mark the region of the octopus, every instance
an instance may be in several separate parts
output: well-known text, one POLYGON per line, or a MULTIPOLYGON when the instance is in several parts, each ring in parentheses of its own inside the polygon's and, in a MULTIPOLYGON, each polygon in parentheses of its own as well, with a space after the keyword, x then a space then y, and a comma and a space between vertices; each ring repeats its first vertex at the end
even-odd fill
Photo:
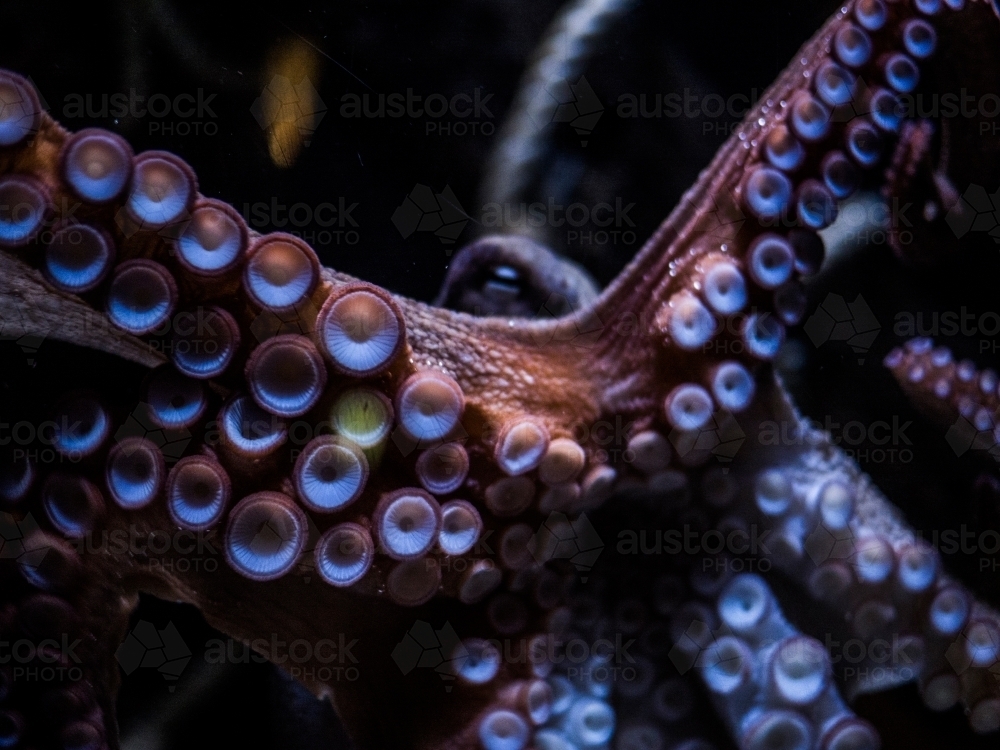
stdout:
MULTIPOLYGON (((357 748, 615 750, 876 750, 899 726, 855 711, 872 696, 910 683, 927 711, 962 715, 973 733, 995 744, 1000 723, 1000 623, 994 587, 965 583, 836 441, 799 414, 775 367, 788 330, 803 323, 808 303, 802 282, 824 265, 824 231, 859 189, 922 206, 910 244, 895 246, 901 263, 930 263, 958 253, 980 210, 960 188, 1000 174, 1000 145, 977 137, 983 118, 926 118, 904 106, 909 94, 958 90, 965 80, 1000 84, 1000 8, 982 0, 851 0, 807 42, 628 267, 601 293, 579 271, 528 238, 485 237, 457 255, 437 306, 419 303, 322 266, 310 245, 289 234, 252 232, 234 208, 199 193, 195 170, 171 152, 134 152, 122 137, 99 128, 70 133, 45 113, 31 84, 17 73, 0 71, 0 307, 8 340, 46 339, 54 351, 28 368, 15 366, 16 344, 4 343, 3 416, 0 641, 0 747, 117 748, 116 691, 136 645, 165 641, 155 666, 171 670, 170 635, 129 622, 140 593, 194 605, 221 633, 286 668, 288 643, 302 684, 335 707, 357 748), (211 570, 189 564, 192 547, 216 544, 221 564, 211 570), (775 440, 744 440, 771 425, 775 440)), ((916 409, 981 458, 1000 455, 998 376, 916 335, 884 362, 916 409)), ((987 462, 979 486, 988 523, 996 524, 1000 480, 987 462)))

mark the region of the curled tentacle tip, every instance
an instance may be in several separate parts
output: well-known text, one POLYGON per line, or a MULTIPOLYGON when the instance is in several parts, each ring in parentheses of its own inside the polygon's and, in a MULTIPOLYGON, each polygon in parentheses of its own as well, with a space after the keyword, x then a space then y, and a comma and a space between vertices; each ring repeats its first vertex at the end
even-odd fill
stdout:
POLYGON ((138 155, 133 162, 133 174, 131 192, 126 202, 126 208, 131 218, 142 228, 158 229, 187 217, 197 191, 196 175, 188 164, 173 154, 161 151, 148 151, 138 155))
POLYGON ((320 272, 319 261, 311 247, 294 236, 277 233, 261 237, 248 249, 244 265, 243 286, 251 301, 259 307, 277 312, 290 311, 305 301, 318 284, 320 272))
POLYGON ((114 200, 121 195, 130 181, 133 171, 133 151, 127 141, 117 134, 99 128, 88 128, 70 136, 63 145, 61 153, 62 176, 73 192, 83 201, 95 204, 103 204, 114 200))
POLYGON ((326 300, 319 313, 316 326, 316 338, 321 349, 339 371, 357 377, 371 376, 383 371, 395 360, 405 342, 405 325, 401 311, 391 296, 374 285, 363 283, 354 283, 338 289, 326 300))
POLYGON ((224 546, 226 558, 232 568, 245 577, 257 581, 273 580, 282 576, 292 569, 298 561, 308 536, 308 522, 304 512, 287 496, 277 492, 264 491, 253 494, 240 501, 230 512, 225 535, 224 546))

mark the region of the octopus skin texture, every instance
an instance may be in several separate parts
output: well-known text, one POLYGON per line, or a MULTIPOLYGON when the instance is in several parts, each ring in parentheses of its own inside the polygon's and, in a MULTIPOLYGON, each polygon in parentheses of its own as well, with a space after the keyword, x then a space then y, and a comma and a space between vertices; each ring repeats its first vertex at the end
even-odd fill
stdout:
MULTIPOLYGON (((174 153, 133 150, 119 135, 94 128, 71 134, 46 114, 27 79, 0 72, 0 205, 15 207, 0 217, 0 309, 7 339, 45 338, 57 353, 30 370, 5 367, 2 422, 40 426, 25 452, 4 447, 0 492, 5 514, 0 636, 33 645, 28 668, 61 668, 62 682, 32 683, 0 663, 0 746, 118 748, 115 703, 122 643, 139 593, 195 605, 214 628, 266 655, 269 642, 346 638, 364 678, 340 681, 317 650, 297 675, 314 694, 331 700, 358 748, 498 749, 866 750, 881 747, 879 730, 850 706, 872 694, 913 682, 929 712, 962 708, 972 733, 995 739, 1000 728, 1000 624, 995 591, 970 590, 843 450, 800 416, 773 368, 787 334, 806 314, 802 279, 818 272, 825 253, 820 231, 834 223, 840 205, 862 188, 926 207, 912 227, 919 252, 897 247, 902 262, 930 262, 961 250, 944 217, 962 209, 955 186, 989 183, 1000 170, 1000 145, 977 137, 980 119, 913 120, 900 99, 915 91, 952 91, 971 79, 987 88, 1000 86, 1000 21, 995 3, 956 0, 848 1, 804 46, 629 266, 598 296, 583 273, 525 239, 485 238, 459 255, 439 302, 467 312, 421 304, 322 266, 310 246, 292 235, 255 233, 227 204, 199 194, 195 171, 174 153), (212 573, 185 565, 185 545, 122 550, 106 540, 194 537, 211 534, 225 563, 212 573), (847 673, 830 641, 861 643, 869 659, 847 673), (768 423, 785 424, 791 441, 731 443, 768 423), (680 554, 652 553, 675 529, 705 542, 680 554), (616 452, 589 425, 628 424, 616 452), (718 539, 759 540, 737 559, 718 539), (71 222, 58 216, 66 200, 82 204, 71 222), (877 645, 888 644, 895 669, 885 669, 877 645), (55 463, 32 460, 40 449, 61 457, 55 463), (541 321, 521 317, 542 305, 541 321)), ((997 380, 916 339, 886 361, 916 406, 947 425, 962 417, 989 454, 997 422, 997 380)))

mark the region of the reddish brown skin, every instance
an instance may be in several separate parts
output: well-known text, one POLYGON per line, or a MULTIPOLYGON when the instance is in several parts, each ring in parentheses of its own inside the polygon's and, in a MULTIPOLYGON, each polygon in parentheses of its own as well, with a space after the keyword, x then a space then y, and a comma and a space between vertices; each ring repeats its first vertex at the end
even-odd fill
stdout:
MULTIPOLYGON (((738 259, 758 231, 741 206, 741 181, 748 168, 759 162, 762 137, 779 122, 773 102, 789 99, 826 57, 830 38, 842 22, 839 13, 805 46, 639 254, 591 308, 554 322, 475 318, 395 297, 406 321, 407 343, 389 369, 374 381, 389 394, 416 369, 435 368, 455 378, 466 396, 463 426, 469 437, 470 476, 481 488, 500 474, 489 458, 496 430, 513 418, 529 416, 542 422, 553 438, 571 436, 574 425, 616 415, 637 427, 664 427, 663 397, 680 382, 700 382, 720 357, 679 351, 668 339, 665 306, 672 294, 692 286, 708 256, 726 243, 728 256, 738 259)), ((91 639, 90 674, 104 708, 109 744, 117 746, 113 701, 119 678, 113 655, 141 592, 197 605, 211 625, 237 640, 270 639, 272 633, 315 641, 335 632, 360 637, 354 654, 364 666, 364 678, 352 683, 306 683, 318 695, 329 695, 360 747, 476 748, 476 719, 488 705, 515 705, 520 675, 508 666, 491 688, 458 687, 446 696, 431 669, 403 678, 389 656, 392 645, 413 621, 433 614, 471 632, 483 627, 482 608, 466 606, 445 595, 416 610, 394 606, 383 593, 388 561, 380 557, 366 580, 347 591, 308 582, 297 575, 266 583, 248 581, 223 565, 217 573, 164 571, 183 556, 168 551, 154 570, 142 555, 85 555, 79 582, 70 595, 91 639)), ((97 331, 81 325, 96 297, 75 298, 52 290, 28 262, 32 248, 0 255, 4 292, 23 298, 26 319, 53 337, 112 353, 150 367, 163 358, 138 339, 110 330, 97 331)), ((985 3, 977 2, 941 23, 941 49, 928 70, 933 86, 1000 75, 1000 27, 985 3)), ((59 153, 68 133, 45 115, 40 131, 26 146, 0 153, 0 171, 34 174, 51 192, 56 206, 67 193, 59 177, 59 153)), ((996 143, 985 148, 974 138, 978 120, 957 123, 950 137, 950 178, 955 184, 984 183, 1000 161, 996 143)), ((104 226, 115 235, 120 258, 169 258, 164 238, 146 231, 126 237, 114 219, 114 206, 92 206, 80 212, 81 219, 104 226)), ((240 290, 237 275, 202 283, 182 282, 181 297, 189 304, 225 299, 242 301, 227 306, 245 333, 257 313, 240 290)), ((126 512, 110 503, 98 530, 135 529, 141 534, 174 527, 162 501, 137 512, 126 512)), ((362 500, 351 511, 370 510, 381 494, 415 483, 404 461, 388 461, 373 473, 362 500)), ((295 324, 308 331, 330 291, 355 280, 325 268, 321 280, 295 324)), ((266 462, 247 467, 259 489, 287 490, 287 477, 266 462)), ((916 227, 917 238, 936 241, 944 235, 939 218, 916 227)), ((210 385, 223 396, 237 385, 238 366, 210 385)), ((912 181, 888 180, 903 194, 920 187, 912 181)), ((910 155, 932 149, 927 140, 913 139, 910 155)), ((750 305, 769 306, 768 297, 755 290, 750 305)), ((456 582, 445 575, 444 592, 454 591, 456 582)), ((253 338, 244 334, 242 361, 253 338)), ((584 445, 593 466, 595 445, 584 445)), ((933 252, 948 252, 943 242, 933 252)), ((331 372, 331 381, 347 382, 331 372)))

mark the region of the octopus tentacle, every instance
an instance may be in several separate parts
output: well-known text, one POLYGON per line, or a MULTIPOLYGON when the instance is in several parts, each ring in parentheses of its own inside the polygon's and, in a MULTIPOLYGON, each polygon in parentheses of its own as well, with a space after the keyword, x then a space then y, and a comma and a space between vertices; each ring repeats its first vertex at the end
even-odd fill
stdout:
MULTIPOLYGON (((964 701, 976 732, 999 728, 1000 619, 942 572, 939 560, 848 459, 800 424, 767 368, 805 308, 799 279, 822 263, 821 230, 835 222, 839 204, 865 183, 901 193, 925 188, 906 172, 929 134, 909 128, 899 97, 954 71, 936 66, 935 54, 967 44, 966 30, 995 43, 999 33, 984 3, 854 1, 840 10, 803 49, 628 268, 593 302, 577 278, 573 314, 553 319, 482 318, 411 302, 321 266, 311 246, 287 234, 256 235, 232 211, 199 195, 195 172, 176 155, 155 151, 133 155, 117 137, 98 130, 71 136, 43 112, 25 80, 3 72, 0 89, 19 103, 0 118, 0 201, 23 209, 0 218, 3 314, 16 315, 24 332, 101 350, 155 371, 146 376, 118 364, 124 386, 85 372, 92 394, 55 367, 41 369, 54 402, 53 450, 73 464, 57 468, 5 455, 3 497, 22 522, 34 511, 46 528, 74 541, 127 529, 137 533, 216 528, 227 567, 215 576, 174 566, 182 552, 167 550, 168 565, 150 565, 149 552, 73 556, 52 545, 57 572, 81 568, 81 581, 66 597, 14 588, 2 598, 15 617, 1 626, 36 637, 79 620, 97 642, 85 684, 106 705, 113 691, 108 649, 139 589, 199 605, 213 625, 247 642, 286 629, 317 640, 332 629, 366 635, 362 657, 370 673, 362 685, 303 677, 316 694, 330 694, 363 745, 513 750, 663 743, 679 717, 669 683, 649 708, 667 728, 631 720, 630 708, 654 682, 681 670, 691 623, 717 620, 704 601, 717 601, 725 621, 735 585, 722 576, 694 575, 680 585, 687 604, 671 602, 672 573, 657 580, 656 607, 632 680, 611 686, 593 673, 609 666, 607 654, 591 657, 580 675, 545 653, 553 637, 586 631, 592 643, 607 634, 609 600, 619 634, 644 631, 644 604, 618 598, 608 577, 594 576, 604 598, 589 609, 580 568, 592 568, 600 552, 588 514, 626 512, 612 496, 633 493, 653 499, 645 511, 699 527, 774 526, 772 563, 786 578, 827 605, 845 630, 867 641, 902 630, 928 703, 933 709, 964 701), (734 425, 741 420, 791 419, 808 445, 749 450, 733 463, 733 475, 702 468, 712 454, 734 458, 719 436, 734 425), (63 197, 81 200, 82 239, 68 251, 45 231, 63 197), (169 441, 130 433, 140 416, 158 429, 185 429, 190 440, 174 455, 169 441), (624 421, 621 456, 606 450, 603 434, 577 429, 609 417, 624 421), (406 638, 439 651, 436 674, 417 674, 406 638), (389 727, 361 709, 376 692, 398 711, 389 727), (452 676, 462 699, 440 720, 447 691, 434 690, 452 676), (91 623, 93 603, 110 601, 111 630, 91 623), (543 658, 510 657, 511 643, 542 652, 543 658), (322 585, 308 588, 304 571, 318 570, 322 585)), ((874 747, 874 734, 845 708, 825 669, 797 652, 813 650, 758 587, 772 614, 761 626, 786 645, 770 648, 753 628, 717 640, 702 661, 702 678, 741 747, 874 747), (749 675, 751 661, 768 669, 749 675)), ((72 716, 72 741, 116 744, 109 705, 94 720, 72 716)), ((5 723, 33 743, 42 731, 16 690, 5 723)), ((848 696, 885 683, 847 683, 848 696)), ((39 571, 25 585, 48 584, 39 571)), ((533 282, 547 289, 554 273, 533 282)))

